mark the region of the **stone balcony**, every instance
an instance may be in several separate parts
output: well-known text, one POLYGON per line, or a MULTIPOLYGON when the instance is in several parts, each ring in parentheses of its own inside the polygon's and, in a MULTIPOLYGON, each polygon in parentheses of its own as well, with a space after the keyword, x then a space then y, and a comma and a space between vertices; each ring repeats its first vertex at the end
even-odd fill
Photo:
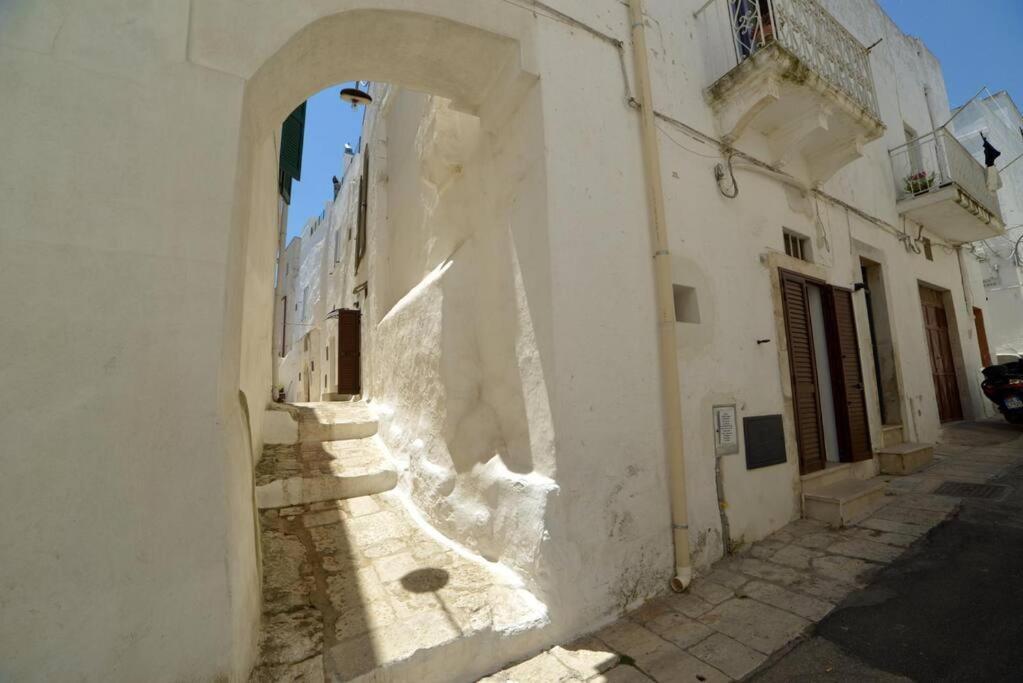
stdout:
POLYGON ((950 132, 942 128, 915 139, 890 151, 898 210, 900 214, 923 226, 943 239, 959 243, 966 243, 1002 235, 1005 230, 996 193, 987 188, 987 171, 950 132))
POLYGON ((767 137, 774 163, 783 167, 800 156, 805 162, 810 182, 819 184, 862 155, 863 145, 882 136, 885 128, 880 118, 867 50, 843 26, 814 0, 711 0, 697 14, 708 42, 705 51, 707 72, 715 79, 705 93, 717 116, 720 131, 725 142, 734 143, 751 129, 767 137))

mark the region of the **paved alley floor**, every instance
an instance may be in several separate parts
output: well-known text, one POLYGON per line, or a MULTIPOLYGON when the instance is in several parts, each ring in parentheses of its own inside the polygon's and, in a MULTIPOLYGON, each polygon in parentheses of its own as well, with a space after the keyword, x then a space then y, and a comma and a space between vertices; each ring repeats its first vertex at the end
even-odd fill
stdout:
POLYGON ((396 492, 261 511, 264 613, 260 665, 251 678, 255 681, 347 681, 364 679, 444 681, 452 646, 481 650, 494 649, 502 632, 528 630, 531 624, 545 621, 545 609, 507 570, 475 560, 433 537, 410 513, 396 492))
POLYGON ((1019 681, 1023 676, 1023 616, 1023 442, 1019 438, 992 444, 996 438, 1023 434, 1019 428, 987 423, 958 425, 946 431, 948 443, 940 449, 949 455, 942 464, 961 471, 989 471, 995 475, 983 497, 963 497, 960 512, 883 570, 869 586, 853 594, 816 627, 814 636, 755 678, 757 682, 898 680, 929 681, 1019 681))
POLYGON ((812 520, 798 520, 742 552, 718 562, 709 574, 696 579, 687 594, 660 596, 624 618, 571 645, 553 649, 483 680, 489 683, 576 681, 628 682, 641 681, 711 683, 751 677, 759 681, 795 681, 1004 680, 1010 669, 1018 676, 1023 657, 1020 611, 1023 583, 1023 430, 996 422, 959 424, 947 429, 932 464, 912 476, 889 478, 888 502, 867 519, 851 527, 835 530, 812 520), (993 479, 1005 489, 995 489, 1002 502, 935 493, 944 483, 983 484, 993 479))

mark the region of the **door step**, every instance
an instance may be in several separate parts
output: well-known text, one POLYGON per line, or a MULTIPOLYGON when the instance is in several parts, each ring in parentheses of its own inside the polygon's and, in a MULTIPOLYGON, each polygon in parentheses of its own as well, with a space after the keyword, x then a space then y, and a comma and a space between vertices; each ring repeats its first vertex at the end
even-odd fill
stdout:
POLYGON ((800 476, 803 493, 810 493, 819 491, 830 486, 846 480, 854 478, 852 467, 851 463, 828 463, 824 469, 805 475, 800 476))
POLYGON ((893 446, 887 446, 879 450, 879 458, 881 473, 891 475, 907 475, 917 471, 929 464, 933 458, 933 446, 929 444, 911 443, 901 443, 893 446))
POLYGON ((848 526, 867 517, 884 503, 886 483, 876 478, 867 480, 849 479, 822 488, 813 492, 803 492, 803 511, 805 517, 822 521, 834 527, 848 526))
POLYGON ((278 508, 323 501, 346 499, 384 492, 396 487, 398 473, 379 438, 373 436, 368 438, 310 443, 267 445, 256 468, 256 502, 259 509, 278 508))
POLYGON ((882 427, 882 442, 884 447, 895 446, 901 444, 904 440, 904 431, 902 425, 887 425, 882 427))

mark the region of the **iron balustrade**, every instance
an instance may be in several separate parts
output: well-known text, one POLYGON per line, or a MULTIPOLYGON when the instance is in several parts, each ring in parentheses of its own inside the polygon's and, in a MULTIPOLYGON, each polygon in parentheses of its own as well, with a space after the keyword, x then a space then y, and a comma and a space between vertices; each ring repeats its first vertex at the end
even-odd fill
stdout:
POLYGON ((987 171, 947 129, 941 128, 890 150, 890 154, 898 201, 938 191, 954 183, 982 207, 1001 221, 1000 209, 996 193, 987 188, 987 171))
POLYGON ((706 67, 713 80, 717 80, 768 45, 776 44, 798 59, 801 64, 850 98, 860 107, 876 119, 880 120, 876 93, 870 68, 868 51, 851 33, 815 0, 709 0, 695 13, 709 42, 709 49, 705 51, 706 67))

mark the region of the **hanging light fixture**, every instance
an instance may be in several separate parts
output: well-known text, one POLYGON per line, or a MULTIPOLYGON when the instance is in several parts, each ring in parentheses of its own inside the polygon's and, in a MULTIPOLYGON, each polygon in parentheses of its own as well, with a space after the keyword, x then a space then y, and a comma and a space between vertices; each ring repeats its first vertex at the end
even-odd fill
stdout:
MULTIPOLYGON (((372 97, 366 92, 357 87, 344 88, 340 92, 340 96, 341 100, 351 104, 353 110, 358 108, 359 105, 367 105, 372 103, 372 97)), ((356 82, 356 87, 360 83, 356 82)))

